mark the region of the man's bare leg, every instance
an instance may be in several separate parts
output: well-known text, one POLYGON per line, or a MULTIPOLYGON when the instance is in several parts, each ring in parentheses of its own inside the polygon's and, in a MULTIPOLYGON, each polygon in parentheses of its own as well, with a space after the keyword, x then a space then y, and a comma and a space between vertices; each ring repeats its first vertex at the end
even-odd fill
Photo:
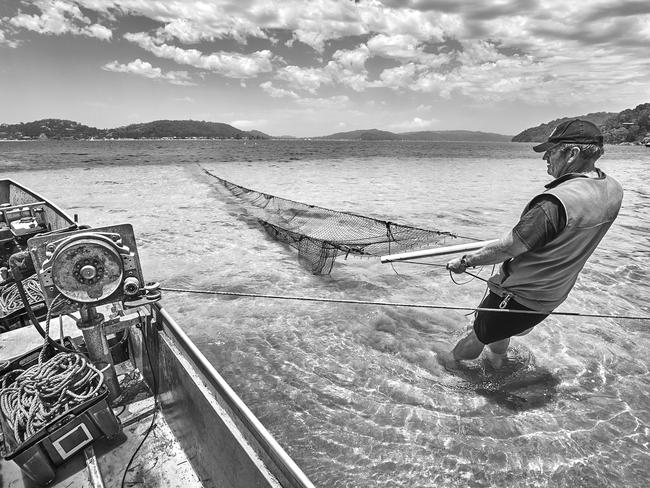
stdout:
POLYGON ((469 360, 478 358, 484 348, 484 344, 478 339, 473 329, 468 334, 456 344, 452 351, 453 356, 455 360, 469 360))
POLYGON ((507 354, 507 350, 511 339, 507 338, 500 341, 494 342, 487 345, 487 358, 493 368, 498 369, 502 367, 507 354))

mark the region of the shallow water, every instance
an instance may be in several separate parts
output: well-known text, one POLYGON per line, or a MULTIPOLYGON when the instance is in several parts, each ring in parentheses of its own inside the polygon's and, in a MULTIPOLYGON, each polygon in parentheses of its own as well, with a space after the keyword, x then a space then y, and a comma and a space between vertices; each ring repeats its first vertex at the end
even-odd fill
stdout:
MULTIPOLYGON (((530 335, 513 340, 510 365, 496 373, 479 360, 453 375, 437 364, 435 351, 450 349, 471 320, 457 311, 235 298, 166 293, 165 306, 318 487, 543 486, 646 486, 650 464, 650 396, 649 321, 551 316, 530 335)), ((511 227, 525 203, 549 181, 544 164, 525 144, 481 143, 359 143, 323 141, 187 141, 54 142, 0 143, 0 167, 4 174, 36 190, 93 226, 133 222, 147 279, 161 281, 165 286, 377 301, 476 306, 485 290, 480 280, 456 286, 442 268, 352 259, 336 263, 331 277, 312 276, 299 265, 294 251, 269 239, 259 227, 243 217, 239 204, 219 191, 195 163, 231 181, 285 198, 484 239, 498 237, 511 227)), ((627 192, 619 218, 590 260, 568 300, 558 311, 650 316, 648 283, 650 184, 645 178, 650 152, 642 147, 608 147, 600 167, 620 180, 627 192)))

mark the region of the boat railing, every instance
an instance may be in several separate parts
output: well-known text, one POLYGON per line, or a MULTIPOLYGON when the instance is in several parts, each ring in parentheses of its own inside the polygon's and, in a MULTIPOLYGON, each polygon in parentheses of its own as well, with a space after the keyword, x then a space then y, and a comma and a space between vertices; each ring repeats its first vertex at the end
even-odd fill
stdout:
MULTIPOLYGON (((282 487, 289 488, 315 488, 312 483, 292 459, 245 404, 173 318, 160 304, 156 303, 152 307, 153 323, 170 337, 183 356, 196 368, 203 380, 219 400, 223 401, 236 419, 243 427, 245 437, 253 436, 254 449, 261 457, 269 470, 279 480, 282 487), (261 448, 262 453, 258 452, 261 448)), ((143 363, 143 370, 147 370, 147 365, 143 363)), ((160 351, 160 345, 154 346, 160 351)), ((178 379, 172 381, 178 384, 178 379)), ((163 412, 165 407, 163 402, 163 412)))

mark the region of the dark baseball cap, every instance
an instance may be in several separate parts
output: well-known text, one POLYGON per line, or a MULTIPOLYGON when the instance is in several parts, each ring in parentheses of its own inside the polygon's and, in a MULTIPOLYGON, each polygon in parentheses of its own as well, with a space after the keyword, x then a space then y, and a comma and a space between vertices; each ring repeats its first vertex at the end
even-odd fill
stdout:
POLYGON ((603 136, 598 127, 594 124, 588 121, 579 119, 573 119, 561 123, 555 128, 548 138, 547 142, 541 144, 533 147, 534 152, 544 152, 556 145, 561 143, 592 144, 603 145, 603 136))

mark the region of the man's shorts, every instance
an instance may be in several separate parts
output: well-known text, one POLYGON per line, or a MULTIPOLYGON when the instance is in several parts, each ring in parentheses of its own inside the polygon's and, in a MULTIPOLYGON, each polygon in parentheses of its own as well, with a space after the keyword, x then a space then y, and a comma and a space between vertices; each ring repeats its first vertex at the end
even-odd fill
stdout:
MULTIPOLYGON (((521 333, 543 321, 549 315, 544 313, 536 314, 523 314, 508 312, 494 312, 478 311, 475 316, 474 327, 475 334, 484 345, 508 338, 521 333)), ((498 309, 503 300, 503 298, 490 291, 478 308, 483 308, 498 309)), ((505 308, 512 310, 524 310, 529 311, 532 310, 520 304, 511 298, 505 308)))

